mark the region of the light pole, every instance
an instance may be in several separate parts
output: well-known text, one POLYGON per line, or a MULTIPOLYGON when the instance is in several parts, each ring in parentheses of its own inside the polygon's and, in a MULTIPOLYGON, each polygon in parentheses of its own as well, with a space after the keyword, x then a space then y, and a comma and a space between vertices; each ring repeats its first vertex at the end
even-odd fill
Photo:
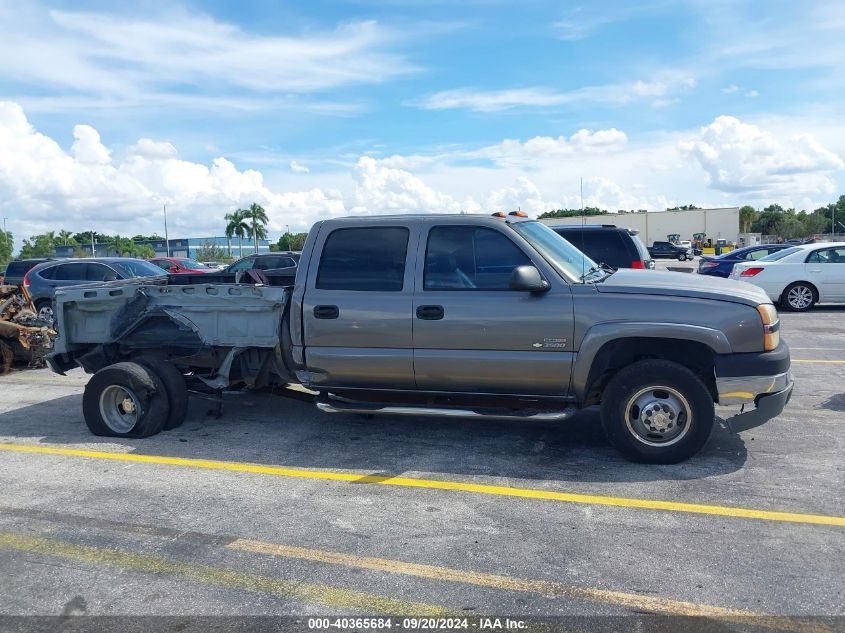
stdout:
POLYGON ((166 243, 166 253, 167 257, 170 257, 170 250, 167 223, 166 204, 163 205, 164 215, 165 241, 166 243))

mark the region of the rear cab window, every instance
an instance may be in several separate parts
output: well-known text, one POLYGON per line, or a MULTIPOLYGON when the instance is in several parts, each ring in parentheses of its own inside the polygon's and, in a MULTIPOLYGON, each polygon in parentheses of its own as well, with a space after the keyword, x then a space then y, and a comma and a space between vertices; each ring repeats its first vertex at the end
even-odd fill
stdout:
POLYGON ((404 285, 405 270, 410 232, 408 228, 401 227, 375 226, 371 227, 339 228, 331 232, 323 245, 316 280, 316 289, 327 290, 401 292, 404 285))

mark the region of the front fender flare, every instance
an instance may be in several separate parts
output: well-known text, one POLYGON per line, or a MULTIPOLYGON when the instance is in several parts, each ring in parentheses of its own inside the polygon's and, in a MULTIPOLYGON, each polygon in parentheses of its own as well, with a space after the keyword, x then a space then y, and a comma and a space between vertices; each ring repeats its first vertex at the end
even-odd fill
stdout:
POLYGON ((581 402, 586 397, 587 383, 594 360, 603 346, 612 341, 631 338, 666 338, 699 342, 711 348, 715 354, 727 354, 733 352, 725 333, 713 328, 677 323, 629 322, 606 322, 589 327, 582 340, 573 365, 570 393, 581 402))

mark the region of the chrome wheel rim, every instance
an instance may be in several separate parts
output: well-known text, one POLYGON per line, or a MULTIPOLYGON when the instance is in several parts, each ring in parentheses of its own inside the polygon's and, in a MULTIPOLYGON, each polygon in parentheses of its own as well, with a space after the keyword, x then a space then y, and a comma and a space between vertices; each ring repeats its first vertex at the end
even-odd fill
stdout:
POLYGON ((638 441, 650 446, 667 446, 677 443, 687 435, 692 422, 691 408, 686 398, 678 390, 664 386, 650 386, 636 392, 628 401, 625 408, 625 419, 628 430, 638 441))
POLYGON ((137 423, 141 412, 140 403, 135 393, 127 387, 116 385, 110 385, 104 389, 100 397, 99 405, 101 417, 112 432, 125 434, 131 431, 137 423))
POLYGON ((790 306, 797 309, 803 309, 808 307, 812 302, 813 297, 812 292, 807 286, 797 286, 792 288, 791 288, 787 296, 787 300, 790 306))
POLYGON ((37 315, 39 319, 45 322, 52 324, 54 323, 54 314, 52 306, 42 306, 38 311, 37 315))

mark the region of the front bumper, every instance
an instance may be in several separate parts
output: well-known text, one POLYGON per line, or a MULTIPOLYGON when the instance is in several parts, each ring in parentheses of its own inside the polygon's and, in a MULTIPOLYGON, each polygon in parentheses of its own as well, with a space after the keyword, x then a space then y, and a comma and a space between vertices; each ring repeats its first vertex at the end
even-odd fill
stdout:
POLYGON ((726 420, 727 425, 731 431, 736 432, 756 427, 779 415, 790 399, 794 383, 790 368, 789 348, 782 341, 775 350, 768 352, 719 355, 716 358, 716 385, 719 405, 729 406, 742 405, 740 413, 726 420), (749 411, 744 410, 749 407, 755 407, 749 411))
POLYGON ((790 380, 786 388, 778 392, 763 394, 756 398, 756 408, 747 412, 742 412, 725 420, 726 425, 731 432, 736 433, 759 426, 779 415, 790 400, 794 383, 790 380))

